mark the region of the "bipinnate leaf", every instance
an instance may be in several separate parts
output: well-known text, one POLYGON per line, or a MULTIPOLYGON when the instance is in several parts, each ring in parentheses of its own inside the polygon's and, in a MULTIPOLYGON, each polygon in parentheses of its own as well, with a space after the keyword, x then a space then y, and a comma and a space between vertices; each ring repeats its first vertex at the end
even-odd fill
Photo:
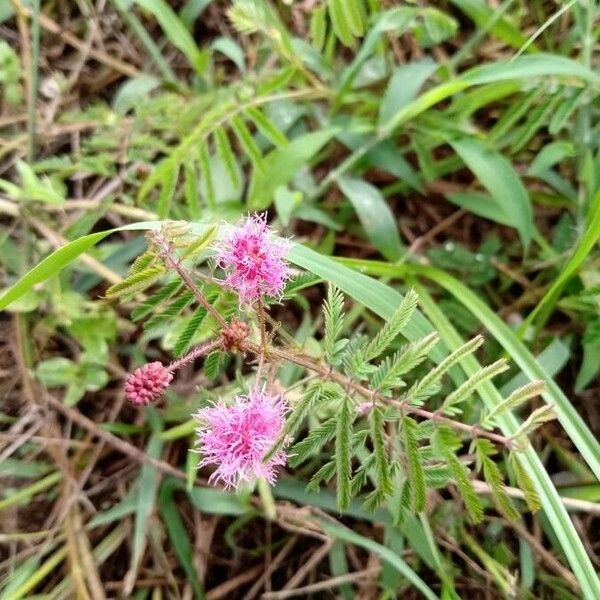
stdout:
POLYGON ((406 456, 408 467, 408 476, 410 484, 411 502, 412 507, 415 512, 420 512, 425 509, 426 501, 426 487, 425 478, 419 454, 416 436, 417 423, 411 417, 404 417, 402 420, 402 432, 404 449, 406 456))
POLYGON ((327 298, 323 306, 324 326, 324 333, 323 344, 325 356, 330 365, 339 363, 339 354, 346 344, 348 340, 338 340, 344 328, 344 294, 334 286, 329 286, 328 291, 327 298))
POLYGON ((341 511, 347 510, 349 506, 351 497, 350 491, 351 477, 351 458, 352 415, 350 407, 350 402, 348 398, 344 398, 341 403, 340 412, 336 419, 335 458, 337 482, 337 500, 338 506, 341 511))
POLYGON ((506 360, 502 359, 482 368, 462 384, 445 399, 441 409, 446 415, 455 416, 462 412, 458 405, 467 400, 480 385, 505 371, 509 368, 506 360))

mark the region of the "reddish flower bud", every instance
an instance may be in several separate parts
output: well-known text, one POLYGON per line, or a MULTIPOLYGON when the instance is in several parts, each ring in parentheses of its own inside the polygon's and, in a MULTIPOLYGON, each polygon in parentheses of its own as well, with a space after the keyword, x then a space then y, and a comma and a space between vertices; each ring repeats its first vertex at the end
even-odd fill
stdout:
POLYGON ((125 384, 125 393, 128 400, 133 404, 137 406, 147 405, 156 400, 160 397, 163 391, 167 388, 173 377, 172 373, 160 362, 156 361, 145 365, 137 369, 129 375, 125 384))

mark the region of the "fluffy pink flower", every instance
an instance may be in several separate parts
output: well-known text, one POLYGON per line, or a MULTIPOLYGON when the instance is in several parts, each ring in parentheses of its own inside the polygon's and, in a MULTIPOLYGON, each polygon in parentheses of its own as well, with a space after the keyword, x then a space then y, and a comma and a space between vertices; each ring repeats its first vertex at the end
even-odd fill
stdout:
POLYGON ((173 377, 172 373, 160 362, 156 361, 145 365, 137 369, 129 375, 125 384, 125 393, 128 400, 133 404, 137 406, 146 405, 160 397, 163 391, 167 388, 173 377))
POLYGON ((273 237, 266 221, 266 214, 255 214, 244 220, 241 225, 229 229, 219 242, 217 260, 217 264, 228 273, 223 285, 238 294, 241 303, 251 303, 263 295, 274 297, 280 297, 290 273, 289 267, 283 259, 288 249, 288 242, 273 237))
POLYGON ((276 467, 286 464, 287 455, 284 450, 278 452, 265 462, 264 457, 279 437, 285 422, 285 415, 288 410, 287 402, 280 396, 274 396, 255 389, 246 396, 237 396, 229 407, 222 402, 200 410, 194 417, 200 421, 200 426, 196 429, 198 450, 203 456, 198 466, 216 465, 216 469, 209 478, 209 482, 221 480, 227 488, 237 488, 241 483, 253 481, 257 478, 264 478, 272 485, 276 479, 276 467))

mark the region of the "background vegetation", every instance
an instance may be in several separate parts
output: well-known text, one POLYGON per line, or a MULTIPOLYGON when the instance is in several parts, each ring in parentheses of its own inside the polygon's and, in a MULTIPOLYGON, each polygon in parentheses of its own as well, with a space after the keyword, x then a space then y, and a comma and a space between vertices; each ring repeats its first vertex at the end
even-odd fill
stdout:
MULTIPOLYGON (((600 9, 596 0, 389 2, 378 0, 277 1, 143 0, 14 0, 0 4, 0 261, 5 292, 0 298, 2 391, 0 410, 0 598, 239 598, 336 597, 600 598, 597 522, 600 512, 599 382, 600 324, 600 191, 598 38, 600 9), (506 491, 518 501, 518 519, 496 510, 485 481, 473 481, 485 511, 483 522, 474 525, 448 477, 429 490, 425 509, 398 519, 392 510, 367 511, 359 500, 340 512, 334 484, 310 494, 304 486, 327 460, 327 447, 296 468, 286 468, 274 490, 276 519, 265 516, 264 501, 209 488, 189 452, 193 430, 190 413, 213 398, 234 393, 244 375, 237 364, 214 358, 181 374, 160 410, 137 411, 124 404, 122 384, 127 372, 149 360, 168 360, 211 333, 182 302, 140 324, 153 307, 139 300, 121 306, 106 297, 107 287, 121 282, 134 258, 145 250, 142 231, 158 220, 234 221, 249 211, 267 210, 282 235, 293 236, 292 263, 306 272, 274 315, 306 350, 317 352, 324 328, 319 308, 330 281, 350 298, 344 333, 378 331, 411 286, 420 294, 419 320, 404 332, 409 339, 436 329, 448 351, 481 332, 487 339, 477 358, 486 364, 506 355, 513 367, 469 402, 464 414, 473 423, 519 385, 536 378, 547 382, 544 397, 504 417, 500 428, 507 437, 541 403, 553 404, 558 420, 535 431, 523 467, 543 509, 533 515, 522 501, 513 467, 498 454, 490 462, 515 485, 506 491)), ((478 371, 478 360, 468 355, 455 372, 459 380, 478 371)), ((286 367, 277 378, 292 396, 299 374, 286 367)), ((317 426, 323 414, 310 414, 305 429, 317 426)))

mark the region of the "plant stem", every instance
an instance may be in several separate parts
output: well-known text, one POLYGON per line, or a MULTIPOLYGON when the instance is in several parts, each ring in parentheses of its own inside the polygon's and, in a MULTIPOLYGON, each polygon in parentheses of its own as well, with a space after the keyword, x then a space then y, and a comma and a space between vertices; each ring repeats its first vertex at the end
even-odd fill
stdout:
POLYGON ((28 143, 27 158, 29 163, 32 163, 35 158, 36 120, 37 94, 38 90, 39 70, 40 34, 40 0, 34 0, 32 6, 32 26, 31 30, 32 46, 31 83, 28 110, 28 143))
POLYGON ((171 363, 168 367, 169 371, 174 371, 190 363, 199 357, 207 354, 221 346, 222 343, 220 339, 215 339, 200 345, 195 348, 183 357, 171 363))
POLYGON ((223 327, 227 326, 226 321, 210 302, 206 298, 194 282, 190 274, 179 259, 174 254, 172 246, 161 232, 155 238, 157 243, 161 248, 164 259, 167 265, 171 268, 176 271, 188 288, 194 295, 199 304, 206 309, 209 314, 223 327))
POLYGON ((270 487, 263 477, 257 480, 257 486, 260 499, 265 512, 265 515, 269 521, 275 520, 277 516, 275 501, 270 487))
MULTIPOLYGON (((352 390, 369 400, 375 400, 381 403, 394 406, 406 414, 412 414, 437 423, 442 423, 454 429, 468 434, 472 437, 479 437, 486 438, 511 450, 514 445, 511 439, 500 434, 487 431, 476 425, 469 425, 455 420, 435 412, 411 405, 408 401, 400 401, 385 396, 375 390, 370 389, 339 372, 317 362, 310 356, 300 353, 292 353, 280 348, 270 347, 266 353, 266 359, 273 357, 292 362, 316 373, 324 379, 328 379, 337 383, 347 390, 352 390)), ((260 346, 247 341, 244 349, 257 354, 260 352, 260 346)))

